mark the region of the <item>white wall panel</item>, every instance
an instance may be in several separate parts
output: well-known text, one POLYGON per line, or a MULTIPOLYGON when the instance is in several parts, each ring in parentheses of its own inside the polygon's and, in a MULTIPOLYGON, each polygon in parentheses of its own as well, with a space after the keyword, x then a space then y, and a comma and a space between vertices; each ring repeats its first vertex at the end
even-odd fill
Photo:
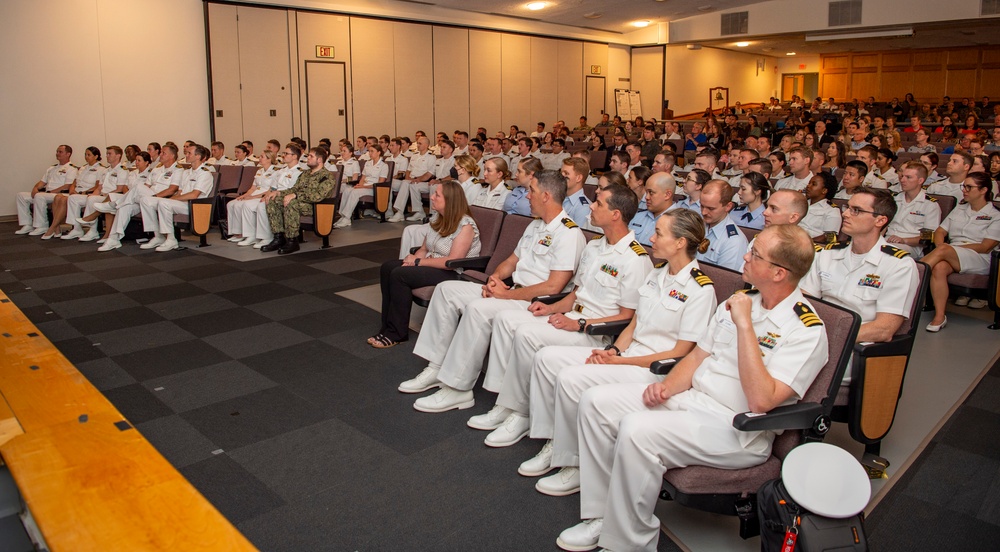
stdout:
MULTIPOLYGON (((386 133, 393 134, 395 130, 395 94, 394 75, 393 22, 351 17, 351 44, 353 88, 355 100, 353 104, 355 135, 366 135, 386 133)), ((399 60, 405 64, 410 60, 399 60)))
MULTIPOLYGON (((664 83, 664 50, 662 46, 652 46, 654 47, 632 48, 632 84, 631 89, 640 91, 643 119, 660 118, 662 114, 663 89, 664 83)), ((720 74, 716 74, 714 78, 719 78, 720 74)))
POLYGON ((428 25, 412 24, 395 22, 393 26, 393 40, 394 56, 397 61, 394 65, 395 71, 395 129, 391 131, 387 129, 377 131, 380 135, 384 133, 394 136, 401 134, 411 136, 415 130, 420 129, 433 136, 434 118, 434 66, 434 57, 432 47, 432 27, 428 25))
MULTIPOLYGON (((589 66, 585 67, 583 63, 583 44, 575 41, 558 41, 558 84, 557 88, 558 112, 558 118, 564 120, 571 129, 578 125, 579 117, 584 114, 584 76, 589 73, 589 66)), ((595 120, 591 125, 596 124, 595 120)))
POLYGON ((469 32, 470 120, 469 127, 472 134, 478 126, 482 126, 493 132, 502 127, 501 118, 501 37, 500 33, 486 31, 470 30, 469 32))
POLYGON ((531 84, 533 72, 531 68, 532 58, 532 38, 520 35, 502 34, 501 39, 502 51, 500 56, 502 61, 501 96, 501 120, 497 126, 487 126, 488 135, 493 135, 499 130, 507 131, 510 125, 515 124, 524 129, 531 117, 531 84))
POLYGON ((211 114, 214 119, 215 129, 215 139, 227 143, 227 149, 244 139, 241 95, 239 33, 237 19, 237 6, 209 4, 209 23, 212 89, 212 97, 215 113, 211 114), (215 116, 218 111, 222 111, 222 117, 215 116))
MULTIPOLYGON (((559 78, 558 40, 535 37, 530 37, 530 114, 519 113, 520 117, 516 119, 509 117, 505 108, 504 119, 507 124, 518 124, 521 129, 534 129, 534 124, 540 121, 546 122, 546 130, 551 129, 558 116, 557 102, 559 78)), ((505 77, 505 99, 518 100, 522 97, 527 101, 528 95, 520 96, 506 86, 505 77)), ((505 68, 521 74, 527 74, 528 63, 517 68, 505 63, 505 68)))
POLYGON ((457 130, 469 130, 470 124, 469 30, 446 27, 433 27, 434 99, 434 132, 442 131, 450 134, 457 130))
POLYGON ((306 60, 317 60, 315 45, 333 46, 335 56, 332 61, 345 62, 347 86, 347 117, 350 136, 331 135, 333 131, 324 129, 311 129, 316 136, 328 136, 334 141, 344 138, 349 138, 355 134, 354 125, 355 110, 350 107, 353 103, 351 43, 351 35, 350 18, 340 15, 299 12, 296 15, 296 33, 298 51, 293 53, 298 61, 293 72, 294 78, 298 79, 298 99, 301 106, 300 119, 306 113, 305 100, 305 72, 304 65, 306 60))
MULTIPOLYGON (((240 75, 242 87, 243 125, 243 135, 240 140, 251 140, 259 152, 269 138, 286 139, 293 134, 289 56, 289 37, 287 16, 284 10, 256 8, 240 6, 238 12, 240 75), (265 41, 260 38, 264 36, 269 38, 265 41)), ((230 152, 237 142, 226 143, 230 152)))

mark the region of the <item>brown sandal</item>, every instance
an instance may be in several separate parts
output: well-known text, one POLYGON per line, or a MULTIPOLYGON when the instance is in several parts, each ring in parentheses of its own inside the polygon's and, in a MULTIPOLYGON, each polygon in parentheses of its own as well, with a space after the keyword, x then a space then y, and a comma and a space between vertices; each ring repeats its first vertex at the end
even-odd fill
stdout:
POLYGON ((369 344, 373 347, 379 349, 384 349, 394 347, 400 343, 389 338, 382 334, 373 337, 369 340, 369 344))

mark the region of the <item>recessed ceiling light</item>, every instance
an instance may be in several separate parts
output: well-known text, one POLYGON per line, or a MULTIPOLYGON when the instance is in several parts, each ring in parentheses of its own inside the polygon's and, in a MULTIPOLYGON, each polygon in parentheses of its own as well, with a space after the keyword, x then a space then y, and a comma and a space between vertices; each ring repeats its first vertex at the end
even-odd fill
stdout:
POLYGON ((766 47, 761 50, 764 52, 773 52, 774 50, 774 48, 770 47, 766 47))
POLYGON ((714 7, 710 5, 705 5, 697 7, 697 10, 702 12, 706 12, 710 11, 714 9, 714 7))
POLYGON ((643 20, 641 21, 637 21, 631 24, 634 26, 638 28, 644 28, 650 25, 651 22, 647 20, 643 20))
POLYGON ((531 2, 526 5, 526 8, 530 10, 535 11, 541 10, 548 6, 546 2, 531 2))
POLYGON ((796 52, 788 52, 787 51, 786 56, 792 56, 796 55, 796 52))
POLYGON ((587 18, 588 19, 595 19, 599 18, 603 16, 603 13, 599 12, 591 12, 583 15, 583 17, 587 18))
POLYGON ((741 48, 746 47, 750 45, 750 42, 742 41, 743 42, 739 42, 735 43, 736 46, 741 48))

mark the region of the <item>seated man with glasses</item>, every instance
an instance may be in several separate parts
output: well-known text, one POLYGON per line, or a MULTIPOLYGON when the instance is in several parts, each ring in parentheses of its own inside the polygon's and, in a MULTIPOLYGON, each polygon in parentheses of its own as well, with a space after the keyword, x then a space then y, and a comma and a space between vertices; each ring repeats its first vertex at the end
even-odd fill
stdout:
MULTIPOLYGON (((908 317, 918 288, 918 276, 915 262, 908 252, 887 243, 882 233, 896 215, 897 205, 890 191, 863 186, 852 195, 842 214, 842 231, 851 238, 850 243, 831 245, 817 253, 810 271, 800 284, 804 292, 857 312, 863 320, 857 338, 857 342, 885 342, 891 340, 908 317)), ((852 375, 849 371, 845 376, 844 383, 849 383, 852 375)))

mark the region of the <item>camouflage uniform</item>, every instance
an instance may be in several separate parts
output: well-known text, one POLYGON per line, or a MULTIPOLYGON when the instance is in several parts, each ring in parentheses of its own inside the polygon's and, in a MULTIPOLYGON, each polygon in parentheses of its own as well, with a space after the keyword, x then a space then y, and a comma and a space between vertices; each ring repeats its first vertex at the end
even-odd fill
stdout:
POLYGON ((323 167, 315 172, 306 171, 301 173, 293 186, 267 204, 266 209, 271 228, 275 233, 282 232, 287 236, 294 237, 298 235, 300 224, 300 216, 312 216, 312 204, 320 201, 328 197, 335 183, 335 177, 323 167), (285 207, 283 198, 289 194, 296 194, 294 198, 285 207))

